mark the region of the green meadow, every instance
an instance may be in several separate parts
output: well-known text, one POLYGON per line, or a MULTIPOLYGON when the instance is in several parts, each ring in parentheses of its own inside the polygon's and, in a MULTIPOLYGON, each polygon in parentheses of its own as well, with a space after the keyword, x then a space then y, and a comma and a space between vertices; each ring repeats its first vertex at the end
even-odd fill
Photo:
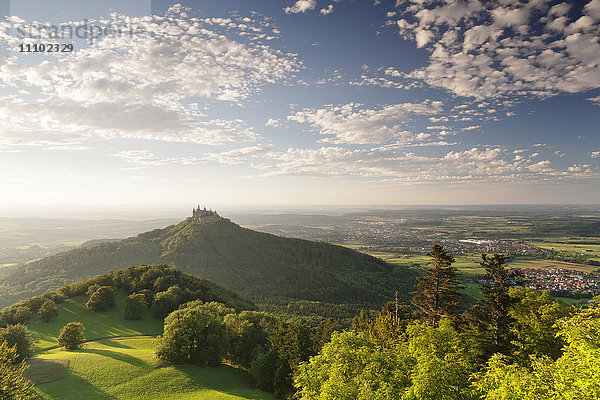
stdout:
MULTIPOLYGON (((40 398, 50 400, 99 400, 103 399, 144 400, 191 399, 206 400, 274 399, 274 396, 253 388, 248 376, 243 372, 227 366, 216 368, 202 368, 190 365, 172 366, 161 366, 154 360, 153 351, 156 339, 148 336, 140 337, 109 339, 86 343, 85 348, 78 351, 67 351, 60 349, 53 349, 36 354, 36 359, 51 360, 68 360, 68 365, 63 377, 55 381, 36 385, 36 391, 40 398)), ((36 376, 28 376, 35 382, 36 376)))
POLYGON ((3 268, 7 267, 11 267, 17 265, 16 263, 3 263, 5 264, 0 263, 0 269, 3 268))
POLYGON ((595 252, 600 252, 600 244, 584 244, 576 243, 554 242, 532 242, 528 243, 534 246, 546 249, 561 251, 574 252, 585 253, 589 250, 592 254, 595 252))
MULTIPOLYGON (((480 259, 481 255, 477 254, 478 255, 465 255, 457 256, 454 265, 464 274, 483 274, 484 272, 480 265, 480 259)), ((410 266, 414 266, 417 264, 421 266, 430 266, 431 258, 425 255, 413 255, 401 257, 384 256, 377 254, 371 254, 383 259, 389 263, 396 265, 410 266)))
POLYGON ((515 268, 529 268, 536 269, 557 268, 561 268, 586 272, 593 272, 599 268, 591 265, 574 263, 552 260, 516 260, 518 261, 508 263, 509 266, 515 268))
POLYGON ((36 351, 45 350, 57 347, 57 339, 62 327, 73 321, 81 322, 86 328, 85 333, 86 339, 90 341, 115 337, 128 337, 144 335, 156 336, 162 333, 163 327, 162 320, 154 318, 147 312, 142 320, 132 321, 123 319, 123 308, 125 297, 122 293, 116 296, 117 307, 105 312, 90 312, 84 308, 85 299, 81 297, 67 300, 59 307, 59 316, 48 323, 37 321, 29 325, 35 342, 36 351))
MULTIPOLYGON (((586 272, 591 272, 597 270, 597 266, 553 260, 536 260, 516 258, 508 261, 507 266, 513 268, 532 268, 536 269, 553 268, 562 268, 576 270, 586 272)), ((414 255, 399 257, 395 257, 392 253, 375 252, 370 254, 384 260, 389 263, 396 265, 409 266, 409 267, 417 265, 424 266, 430 266, 430 257, 423 255, 414 255)), ((471 255, 462 255, 456 256, 456 260, 453 265, 457 267, 462 274, 474 275, 477 274, 483 274, 486 272, 480 267, 481 254, 473 254, 471 255)), ((564 245, 568 247, 574 245, 564 245)), ((576 245, 579 246, 587 246, 585 245, 576 245)))
POLYGON ((154 354, 156 336, 162 333, 163 321, 152 317, 148 312, 141 321, 124 321, 123 314, 124 295, 117 295, 117 308, 104 312, 91 312, 84 309, 85 298, 76 298, 68 300, 59 307, 59 316, 48 323, 38 321, 28 326, 35 341, 35 353, 28 361, 30 367, 25 375, 35 383, 35 389, 40 399, 65 400, 127 399, 160 400, 176 399, 187 400, 212 400, 275 399, 274 395, 255 389, 247 373, 225 365, 218 368, 202 368, 191 365, 163 366, 156 361, 154 354), (85 327, 86 342, 82 350, 68 351, 57 347, 57 338, 62 327, 72 321, 80 321, 85 327))

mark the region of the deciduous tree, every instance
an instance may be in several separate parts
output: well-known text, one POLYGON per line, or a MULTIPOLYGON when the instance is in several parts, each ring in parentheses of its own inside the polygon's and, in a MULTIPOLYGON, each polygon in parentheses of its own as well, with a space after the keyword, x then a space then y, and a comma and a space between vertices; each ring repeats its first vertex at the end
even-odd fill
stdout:
POLYGON ((41 320, 45 322, 48 322, 57 316, 58 316, 58 307, 54 300, 48 298, 42 305, 38 311, 38 314, 41 320))
POLYGON ((112 308, 116 305, 115 294, 114 289, 110 286, 99 286, 91 295, 85 305, 86 309, 93 311, 104 311, 108 310, 112 308))
POLYGON ((473 384, 483 399, 490 400, 519 399, 527 400, 548 399, 600 399, 600 308, 596 307, 578 313, 574 316, 559 323, 561 328, 560 334, 567 343, 562 356, 555 361, 546 356, 532 356, 530 367, 509 363, 507 357, 499 354, 493 356, 488 363, 486 370, 474 376, 473 384))
POLYGON ((85 329, 82 323, 78 322, 70 322, 62 328, 58 338, 58 342, 59 346, 63 347, 68 350, 73 350, 78 349, 82 347, 85 341, 84 331, 85 329))
POLYGON ((140 320, 144 311, 147 307, 146 300, 146 296, 142 293, 135 293, 128 296, 125 301, 124 315, 124 319, 131 320, 140 320))
POLYGON ((164 362, 171 363, 190 363, 203 366, 216 366, 220 364, 227 351, 227 337, 222 313, 229 313, 234 311, 216 303, 208 304, 199 304, 174 311, 165 318, 164 334, 159 337, 155 352, 158 358, 164 362))
POLYGON ((410 384, 410 372, 412 364, 407 354, 393 351, 381 350, 364 333, 348 331, 350 332, 334 333, 330 342, 325 345, 320 354, 312 358, 309 362, 301 364, 295 382, 299 399, 304 400, 400 400, 404 391, 410 384))
POLYGON ((511 288, 509 294, 514 303, 509 313, 514 320, 512 327, 513 339, 513 358, 524 364, 528 364, 531 355, 542 356, 549 356, 554 361, 562 355, 562 348, 566 343, 559 334, 560 330, 558 322, 574 313, 574 308, 554 300, 547 291, 538 291, 521 288, 511 288))

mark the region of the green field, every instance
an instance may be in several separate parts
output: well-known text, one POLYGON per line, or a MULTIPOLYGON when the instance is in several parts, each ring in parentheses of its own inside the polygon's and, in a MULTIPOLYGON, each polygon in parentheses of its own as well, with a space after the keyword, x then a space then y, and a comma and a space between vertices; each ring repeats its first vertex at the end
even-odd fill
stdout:
MULTIPOLYGON (((402 257, 394 257, 392 254, 368 253, 374 256, 378 257, 394 265, 413 266, 416 264, 423 266, 430 266, 431 257, 424 255, 413 255, 402 257)), ((479 263, 481 255, 477 254, 478 255, 465 255, 457 256, 454 264, 463 274, 483 274, 484 272, 479 263)))
POLYGON ((585 258, 589 260, 600 261, 600 244, 586 244, 563 242, 550 242, 532 242, 529 244, 545 249, 559 251, 567 253, 574 253, 585 256, 585 258))
POLYGON ((11 267, 17 265, 16 263, 3 263, 5 264, 0 263, 0 269, 7 267, 11 267))
MULTIPOLYGON (((576 270, 591 273, 599 268, 596 266, 552 260, 537 260, 509 259, 507 266, 513 268, 532 268, 537 269, 552 268, 560 268, 576 270)), ((417 264, 421 266, 430 266, 431 258, 425 255, 409 255, 401 257, 391 253, 379 252, 369 252, 369 254, 382 259, 389 263, 396 265, 413 266, 417 264)), ((454 265, 459 269, 461 273, 470 275, 477 274, 483 274, 486 272, 480 267, 481 254, 473 254, 471 255, 463 255, 457 256, 454 265)), ((573 245, 564 245, 568 247, 573 245)))
POLYGON ((478 300, 483 298, 482 294, 481 296, 480 285, 477 283, 461 283, 461 289, 459 289, 459 293, 470 297, 475 300, 478 300))
POLYGON ((59 316, 48 323, 38 322, 30 324, 29 328, 32 332, 36 351, 49 349, 57 346, 57 339, 61 328, 69 322, 76 321, 81 322, 86 329, 85 334, 87 340, 96 340, 114 337, 125 337, 145 335, 155 336, 162 333, 163 321, 152 317, 147 311, 143 319, 138 321, 128 321, 123 318, 123 305, 126 297, 121 294, 116 296, 117 307, 109 311, 103 312, 89 312, 84 308, 85 298, 76 298, 67 300, 59 309, 59 316))
POLYGON ((555 250, 559 251, 576 252, 585 254, 590 253, 589 255, 599 254, 600 252, 600 244, 578 244, 558 242, 530 242, 531 245, 545 249, 555 250), (587 251, 590 250, 590 252, 587 251))
MULTIPOLYGON (((201 368, 189 365, 170 367, 162 367, 154 361, 153 350, 156 339, 152 337, 135 337, 131 338, 111 339, 87 343, 84 349, 79 351, 65 351, 57 348, 37 354, 34 359, 49 359, 68 360, 68 366, 63 378, 56 381, 36 385, 36 391, 41 399, 72 400, 120 399, 129 400, 173 399, 224 400, 253 399, 275 399, 274 396, 253 388, 248 376, 243 372, 227 366, 216 368, 201 368)), ((36 376, 30 376, 35 382, 36 376)))
POLYGON ((513 262, 509 260, 508 266, 515 268, 531 268, 535 269, 554 268, 561 268, 580 271, 587 272, 592 272, 598 269, 599 267, 590 265, 565 262, 561 261, 549 260, 518 260, 513 262))

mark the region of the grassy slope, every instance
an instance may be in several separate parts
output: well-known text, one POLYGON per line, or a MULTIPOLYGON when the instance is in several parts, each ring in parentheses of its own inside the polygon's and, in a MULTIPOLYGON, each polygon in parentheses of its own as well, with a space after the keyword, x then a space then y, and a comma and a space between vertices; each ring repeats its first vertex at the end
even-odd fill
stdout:
POLYGON ((48 359, 56 358, 69 360, 69 366, 65 377, 58 381, 37 385, 36 390, 42 399, 73 400, 119 399, 132 400, 138 399, 143 400, 191 399, 200 400, 275 399, 274 396, 253 388, 245 373, 226 366, 218 368, 201 368, 189 365, 170 367, 160 367, 153 358, 153 350, 156 339, 151 337, 136 337, 132 338, 111 339, 87 343, 85 349, 73 352, 56 349, 40 353, 36 357, 48 359))
MULTIPOLYGON (((117 296, 117 307, 107 312, 89 312, 84 308, 85 298, 70 299, 59 307, 59 316, 48 323, 36 322, 28 325, 35 340, 35 352, 33 359, 69 360, 68 368, 63 378, 56 381, 36 385, 36 391, 42 399, 68 400, 123 399, 161 400, 165 399, 226 400, 249 399, 276 399, 271 395, 253 388, 246 373, 226 366, 218 368, 201 368, 190 365, 160 367, 154 358, 155 336, 162 333, 163 322, 146 313, 142 321, 128 321, 123 319, 124 294, 117 296), (67 351, 57 348, 57 339, 60 329, 67 323, 72 321, 82 322, 86 328, 85 334, 88 341, 81 351, 67 351)), ((46 376, 48 371, 38 368, 37 376, 46 376)), ((29 378, 36 379, 35 374, 29 378)))
POLYGON ((81 297, 67 300, 59 309, 59 316, 48 323, 38 321, 30 324, 29 328, 32 332, 36 351, 49 349, 57 346, 57 339, 61 328, 69 322, 76 321, 80 322, 84 325, 86 340, 95 340, 112 337, 129 336, 150 335, 155 336, 161 334, 163 329, 163 321, 152 317, 147 311, 143 319, 138 321, 128 321, 123 318, 123 308, 125 297, 122 293, 116 296, 117 308, 104 312, 89 312, 84 307, 86 299, 81 297))

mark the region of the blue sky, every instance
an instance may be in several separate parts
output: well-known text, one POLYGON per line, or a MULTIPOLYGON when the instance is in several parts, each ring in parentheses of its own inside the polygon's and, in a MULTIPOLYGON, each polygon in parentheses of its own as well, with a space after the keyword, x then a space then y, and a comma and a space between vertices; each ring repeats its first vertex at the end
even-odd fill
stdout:
POLYGON ((3 188, 0 206, 36 204, 184 204, 201 202, 218 206, 240 204, 399 204, 598 203, 600 184, 600 0, 573 2, 547 1, 467 1, 235 0, 182 2, 144 1, 89 3, 70 1, 47 2, 26 0, 10 2, 3 12, 10 14, 1 24, 0 107, 0 178, 3 188), (73 43, 74 53, 23 54, 16 51, 20 44, 73 43), (70 36, 50 37, 51 27, 59 25, 104 33, 92 41, 70 36), (43 32, 42 37, 23 37, 22 32, 43 32))

